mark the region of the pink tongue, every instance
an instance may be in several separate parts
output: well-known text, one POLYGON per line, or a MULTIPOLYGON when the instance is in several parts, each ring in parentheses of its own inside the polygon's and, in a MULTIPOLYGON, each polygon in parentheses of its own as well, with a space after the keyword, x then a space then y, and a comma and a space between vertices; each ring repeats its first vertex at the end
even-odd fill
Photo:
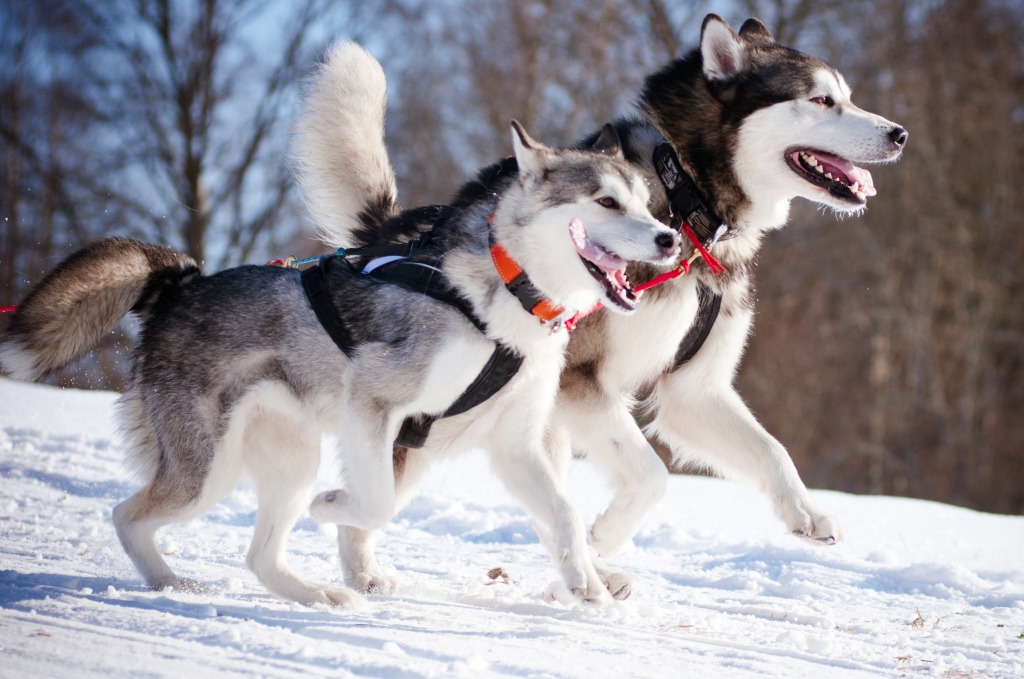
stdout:
POLYGON ((825 154, 815 153, 816 158, 821 162, 832 166, 838 170, 852 181, 859 183, 865 196, 875 196, 877 192, 874 187, 872 177, 870 172, 854 165, 850 162, 844 159, 825 154))
POLYGON ((625 261, 598 247, 591 242, 581 221, 574 217, 569 223, 569 234, 580 256, 605 270, 613 270, 625 268, 625 261))

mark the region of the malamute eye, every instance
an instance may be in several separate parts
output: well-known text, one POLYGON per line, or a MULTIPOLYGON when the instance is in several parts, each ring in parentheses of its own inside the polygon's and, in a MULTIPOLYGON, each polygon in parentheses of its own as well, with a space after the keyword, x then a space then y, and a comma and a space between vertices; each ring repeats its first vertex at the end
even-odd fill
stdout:
POLYGON ((830 95, 822 95, 809 100, 812 102, 823 106, 827 108, 831 108, 836 104, 830 95))
POLYGON ((620 207, 618 201, 613 198, 609 196, 604 196, 595 200, 597 203, 602 206, 609 209, 619 209, 620 207))

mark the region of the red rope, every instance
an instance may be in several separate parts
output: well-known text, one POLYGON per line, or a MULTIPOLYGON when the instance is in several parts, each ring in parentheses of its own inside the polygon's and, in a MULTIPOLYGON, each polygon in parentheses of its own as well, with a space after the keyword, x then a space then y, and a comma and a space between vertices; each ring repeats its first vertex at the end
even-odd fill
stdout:
POLYGON ((682 260, 678 266, 667 272, 663 273, 651 280, 640 284, 634 287, 634 291, 639 293, 662 284, 679 276, 689 272, 690 264, 688 260, 682 260))
MULTIPOLYGON (((690 265, 690 260, 682 260, 678 266, 671 270, 663 273, 648 281, 634 287, 634 292, 639 293, 667 282, 681 275, 689 273, 690 265)), ((684 222, 683 231, 714 274, 720 274, 726 272, 726 268, 703 246, 688 224, 684 222)), ((594 307, 585 312, 581 312, 569 319, 564 324, 568 332, 572 332, 579 320, 588 315, 597 311, 604 306, 599 301, 594 307)))
POLYGON ((17 305, 11 305, 13 306, 8 306, 0 307, 0 313, 12 312, 16 310, 17 309, 17 305))
POLYGON ((688 224, 684 223, 683 231, 708 265, 711 271, 715 274, 720 274, 726 271, 725 267, 719 263, 701 243, 688 224))

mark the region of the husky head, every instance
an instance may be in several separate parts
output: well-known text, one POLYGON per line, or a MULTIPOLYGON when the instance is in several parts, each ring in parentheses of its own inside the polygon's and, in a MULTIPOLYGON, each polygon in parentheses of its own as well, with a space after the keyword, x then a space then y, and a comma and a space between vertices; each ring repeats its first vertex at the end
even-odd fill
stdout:
POLYGON ((899 157, 909 136, 904 128, 880 116, 860 109, 851 102, 851 90, 839 72, 820 60, 776 43, 767 28, 757 19, 748 19, 737 34, 723 19, 711 13, 703 22, 700 47, 647 79, 641 98, 641 106, 677 150, 682 162, 713 201, 720 214, 732 227, 766 229, 781 226, 787 217, 790 200, 800 196, 840 212, 857 212, 876 193, 870 173, 859 165, 893 161, 899 157))
POLYGON ((649 190, 643 177, 624 160, 617 133, 611 125, 605 127, 592 149, 552 149, 533 140, 519 123, 512 120, 512 137, 518 169, 516 184, 502 197, 494 217, 494 236, 520 264, 536 286, 556 304, 570 310, 586 311, 599 300, 610 309, 627 314, 636 309, 637 297, 624 271, 628 260, 665 264, 673 263, 678 254, 679 236, 656 220, 648 210, 649 190))

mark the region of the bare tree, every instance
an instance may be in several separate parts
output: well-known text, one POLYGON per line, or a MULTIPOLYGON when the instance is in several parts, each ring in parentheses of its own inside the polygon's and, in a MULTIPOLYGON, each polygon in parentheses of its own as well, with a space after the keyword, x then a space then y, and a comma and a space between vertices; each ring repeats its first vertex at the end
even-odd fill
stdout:
MULTIPOLYGON (((115 233, 141 237, 184 249, 210 270, 258 257, 265 262, 280 244, 295 241, 303 222, 287 165, 289 129, 304 71, 312 67, 327 42, 356 27, 355 21, 372 13, 359 5, 316 0, 286 5, 258 0, 84 0, 74 3, 42 0, 38 3, 5 3, 3 7, 1 87, 6 95, 0 105, 0 149, 4 164, 4 296, 11 301, 69 251, 87 241, 115 233)), ((104 358, 87 370, 89 380, 118 362, 104 358)), ((117 386, 121 372, 116 370, 93 384, 117 386)))
POLYGON ((471 0, 429 5, 396 1, 408 13, 393 38, 376 51, 387 69, 393 95, 388 135, 402 193, 409 204, 442 201, 479 167, 509 154, 508 120, 518 118, 540 139, 553 144, 569 144, 627 110, 645 75, 679 51, 681 31, 695 32, 695 8, 661 0, 608 0, 598 3, 533 0, 510 3, 471 0))

